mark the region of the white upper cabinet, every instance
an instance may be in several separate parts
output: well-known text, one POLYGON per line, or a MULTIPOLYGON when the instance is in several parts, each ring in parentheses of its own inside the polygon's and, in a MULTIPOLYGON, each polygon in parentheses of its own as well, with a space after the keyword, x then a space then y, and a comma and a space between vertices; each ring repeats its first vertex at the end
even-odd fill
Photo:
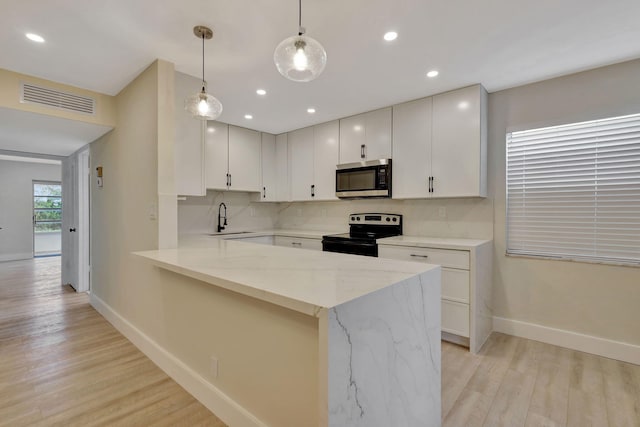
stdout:
POLYGON ((425 98, 393 106, 393 144, 392 167, 392 197, 397 198, 425 198, 430 197, 429 186, 429 181, 431 174, 431 134, 432 98, 425 98))
POLYGON ((291 200, 296 201, 314 200, 312 195, 314 192, 313 183, 314 177, 314 152, 313 127, 309 127, 293 131, 288 133, 288 142, 290 157, 291 177, 291 200))
POLYGON ((276 136, 276 160, 275 164, 276 170, 275 169, 276 179, 276 201, 290 201, 291 197, 290 193, 289 162, 288 135, 285 133, 276 136))
POLYGON ((339 124, 337 120, 319 125, 301 129, 288 133, 288 142, 290 157, 290 163, 291 200, 296 201, 321 200, 335 200, 335 171, 339 153, 338 141, 339 137, 339 124))
POLYGON ((277 196, 276 155, 276 136, 271 134, 263 133, 261 135, 261 165, 262 191, 259 201, 271 202, 277 200, 277 196))
POLYGON ((336 166, 339 160, 339 120, 325 123, 313 127, 314 133, 314 179, 313 183, 315 191, 314 200, 337 200, 335 193, 335 176, 336 166))
POLYGON ((434 96, 433 101, 432 165, 432 197, 445 197, 486 196, 486 127, 487 93, 481 85, 476 85, 434 96))
POLYGON ((210 189, 261 192, 261 137, 259 132, 225 124, 220 122, 208 121, 205 140, 205 154, 206 188, 210 189))
POLYGON ((394 106, 393 111, 393 198, 436 198, 459 197, 486 197, 486 92, 481 85, 477 85, 394 106))
POLYGON ((229 128, 227 124, 215 121, 208 121, 205 136, 205 157, 206 189, 227 189, 228 179, 228 158, 229 128))
POLYGON ((203 130, 206 122, 193 118, 183 107, 184 99, 200 88, 201 83, 199 79, 181 73, 175 72, 175 111, 174 115, 175 131, 175 179, 176 191, 177 195, 194 196, 202 196, 206 194, 205 183, 204 154, 204 141, 203 130))
POLYGON ((353 116, 340 120, 340 133, 339 164, 371 160, 391 158, 392 152, 392 108, 390 107, 353 116))
POLYGON ((262 190, 261 181, 261 164, 260 160, 261 146, 261 139, 260 132, 230 125, 229 130, 229 190, 255 192, 259 192, 262 190))

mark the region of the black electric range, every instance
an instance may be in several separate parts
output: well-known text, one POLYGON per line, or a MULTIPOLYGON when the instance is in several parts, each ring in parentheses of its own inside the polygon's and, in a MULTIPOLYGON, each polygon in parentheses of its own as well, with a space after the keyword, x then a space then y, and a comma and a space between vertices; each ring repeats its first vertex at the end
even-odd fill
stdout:
POLYGON ((378 248, 376 240, 381 238, 402 235, 402 215, 392 214, 368 213, 349 214, 349 223, 350 229, 349 233, 330 235, 324 235, 322 241, 323 251, 362 255, 376 257, 378 256, 378 248))

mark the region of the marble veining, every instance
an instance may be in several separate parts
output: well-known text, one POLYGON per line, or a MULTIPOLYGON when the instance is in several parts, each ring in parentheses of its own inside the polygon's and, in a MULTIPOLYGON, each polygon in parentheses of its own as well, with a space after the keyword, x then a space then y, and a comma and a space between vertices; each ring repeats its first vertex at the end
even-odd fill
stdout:
POLYGON ((429 271, 355 300, 330 309, 328 319, 328 412, 329 426, 380 427, 420 427, 440 425, 441 410, 440 383, 441 370, 440 351, 440 269, 429 271))

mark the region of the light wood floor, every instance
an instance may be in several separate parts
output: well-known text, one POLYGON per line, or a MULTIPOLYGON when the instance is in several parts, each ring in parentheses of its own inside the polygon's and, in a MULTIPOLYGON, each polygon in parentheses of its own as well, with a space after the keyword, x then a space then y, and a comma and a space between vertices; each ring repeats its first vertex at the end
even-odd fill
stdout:
POLYGON ((640 366, 617 361, 555 346, 502 334, 493 333, 479 354, 474 356, 461 347, 443 342, 442 357, 442 398, 443 426, 452 427, 493 426, 513 426, 640 427, 640 366))
MULTIPOLYGON (((156 426, 224 426, 224 424, 166 375, 120 334, 88 304, 88 297, 60 285, 60 258, 0 263, 0 426, 156 426)), ((471 355, 466 348, 442 342, 442 401, 443 425, 449 427, 486 426, 516 426, 640 427, 640 367, 537 342, 494 333, 478 355, 471 355)))
POLYGON ((0 426, 151 426, 225 426, 222 422, 157 367, 90 306, 86 294, 76 294, 70 287, 60 287, 60 257, 0 263, 0 426))

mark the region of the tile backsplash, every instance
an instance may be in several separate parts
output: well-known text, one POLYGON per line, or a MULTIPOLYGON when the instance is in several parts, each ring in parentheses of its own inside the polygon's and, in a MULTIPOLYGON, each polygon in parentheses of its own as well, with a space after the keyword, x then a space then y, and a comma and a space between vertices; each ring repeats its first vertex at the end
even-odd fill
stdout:
POLYGON ((389 200, 377 199, 315 202, 260 203, 255 201, 256 194, 237 192, 210 191, 203 197, 190 197, 178 203, 178 226, 179 234, 195 233, 214 233, 217 225, 218 204, 223 201, 227 206, 228 222, 227 232, 278 228, 287 228, 317 230, 325 230, 329 232, 344 232, 348 230, 347 218, 350 213, 369 212, 394 213, 404 215, 404 235, 461 238, 493 239, 493 203, 491 199, 476 198, 423 200, 389 200))

